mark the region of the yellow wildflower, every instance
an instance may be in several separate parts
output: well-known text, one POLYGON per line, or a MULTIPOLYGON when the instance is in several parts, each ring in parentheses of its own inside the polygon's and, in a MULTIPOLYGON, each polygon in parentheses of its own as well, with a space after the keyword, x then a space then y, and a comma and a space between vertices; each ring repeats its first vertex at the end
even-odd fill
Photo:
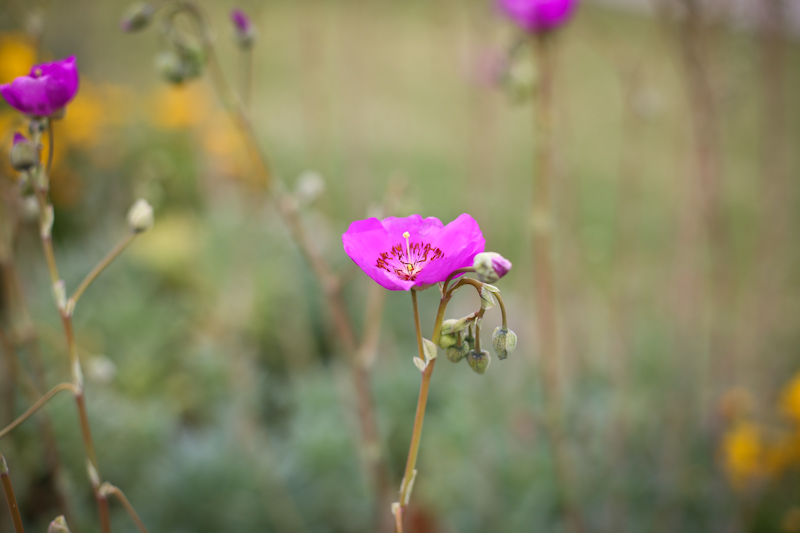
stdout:
POLYGON ((198 84, 188 84, 177 86, 160 86, 152 97, 152 121, 159 128, 170 130, 183 129, 200 124, 208 117, 209 110, 212 106, 212 101, 205 89, 198 84))
POLYGON ((736 489, 742 489, 748 484, 763 476, 764 472, 763 458, 764 454, 764 446, 760 429, 753 422, 741 421, 730 428, 723 440, 722 447, 724 468, 731 483, 736 489))

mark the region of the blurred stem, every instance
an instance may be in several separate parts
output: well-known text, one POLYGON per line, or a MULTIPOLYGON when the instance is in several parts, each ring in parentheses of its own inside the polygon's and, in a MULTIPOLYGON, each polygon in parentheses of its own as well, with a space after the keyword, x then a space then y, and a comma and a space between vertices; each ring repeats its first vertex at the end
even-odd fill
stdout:
POLYGON ((553 192, 554 158, 552 127, 555 44, 552 33, 532 35, 533 58, 539 74, 538 94, 534 94, 534 129, 536 138, 531 219, 532 232, 534 301, 536 310, 536 326, 540 340, 540 352, 544 367, 542 378, 546 413, 546 433, 552 449, 556 478, 561 493, 560 502, 566 529, 573 532, 583 531, 582 520, 572 500, 569 479, 568 464, 561 432, 561 385, 558 367, 559 361, 558 328, 555 293, 556 284, 554 270, 554 241, 555 219, 553 212, 553 192))
POLYGON ((78 391, 74 384, 65 382, 55 386, 32 405, 32 406, 16 419, 0 431, 0 441, 11 432, 33 415, 51 399, 61 391, 68 390, 74 394, 78 391))
MULTIPOLYGON (((422 373, 422 380, 419 394, 411 440, 404 475, 401 486, 399 504, 396 508, 395 520, 396 526, 396 533, 402 533, 402 521, 411 496, 411 492, 416 475, 416 465, 421 441, 421 437, 429 390, 430 382, 436 359, 430 360, 422 373)), ((441 298, 434 326, 433 334, 431 339, 434 344, 438 345, 441 333, 441 327, 448 302, 450 298, 446 295, 441 298)), ((421 359, 425 360, 418 310, 416 292, 413 288, 411 291, 418 345, 421 359)))
POLYGON ((137 234, 134 232, 129 232, 94 268, 83 280, 69 299, 67 307, 69 314, 72 314, 75 306, 83 293, 88 287, 134 240, 137 234))
POLYGON ((120 503, 126 511, 131 519, 133 521, 140 533, 147 533, 147 529, 141 520, 133 507, 123 492, 117 487, 108 483, 104 483, 101 488, 100 492, 107 496, 114 496, 120 503))
POLYGON ((247 115, 252 117, 252 95, 253 73, 253 46, 246 46, 241 51, 240 58, 241 80, 241 87, 240 91, 242 100, 242 105, 247 115))
POLYGON ((2 483, 11 514, 15 532, 18 533, 24 533, 24 530, 18 506, 16 500, 5 457, 0 452, 0 479, 2 483))
POLYGON ((361 428, 360 438, 377 495, 374 513, 376 521, 383 515, 384 501, 390 490, 388 483, 389 477, 387 466, 384 461, 377 428, 376 417, 369 384, 369 372, 363 357, 359 357, 360 349, 343 295, 341 281, 333 271, 320 251, 307 233, 297 208, 291 199, 280 193, 281 183, 273 177, 270 158, 259 143, 249 115, 240 96, 235 94, 222 71, 204 14, 196 3, 184 0, 176 0, 177 4, 191 16, 199 33, 209 61, 209 68, 212 84, 223 106, 233 119, 262 174, 262 184, 269 198, 275 206, 277 212, 290 231, 293 239, 311 268, 323 289, 334 323, 334 329, 350 358, 357 401, 358 418, 361 428))
POLYGON ((52 119, 48 119, 47 123, 48 139, 49 140, 48 147, 48 151, 46 171, 46 175, 49 181, 52 168, 53 161, 54 155, 54 122, 52 119))
POLYGON ((4 407, 8 410, 3 415, 2 423, 13 420, 15 411, 17 383, 19 379, 19 367, 16 354, 12 344, 0 326, 0 348, 2 348, 3 358, 5 361, 5 379, 3 383, 3 401, 4 407))

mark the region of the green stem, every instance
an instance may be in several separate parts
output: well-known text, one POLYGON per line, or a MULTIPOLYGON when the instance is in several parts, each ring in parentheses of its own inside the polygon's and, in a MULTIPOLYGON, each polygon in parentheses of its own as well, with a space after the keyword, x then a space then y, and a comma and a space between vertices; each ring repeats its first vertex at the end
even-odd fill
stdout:
POLYGON ((14 527, 16 533, 24 533, 24 530, 18 506, 17 504, 6 461, 1 452, 0 455, 0 476, 13 521, 14 527))
MULTIPOLYGON (((401 487, 399 504, 396 508, 395 520, 396 526, 396 533, 402 533, 402 520, 409 502, 414 479, 416 475, 416 464, 418 456, 424 419, 427 403, 430 382, 436 359, 432 359, 427 365, 422 375, 422 380, 419 394, 411 440, 403 479, 401 487)), ((441 335, 441 328, 449 297, 443 296, 440 303, 431 340, 437 345, 441 335)), ((415 317, 418 345, 420 349, 420 357, 424 359, 424 352, 422 348, 422 340, 418 317, 416 296, 412 288, 412 300, 414 304, 415 317)))
POLYGON ((88 287, 133 241, 138 233, 130 232, 105 256, 83 280, 73 293, 68 302, 67 308, 68 314, 72 314, 75 306, 83 293, 88 287))
POLYGON ((73 383, 62 383, 57 385, 38 400, 27 410, 15 420, 0 431, 0 441, 11 432, 33 415, 51 399, 60 392, 66 390, 71 390, 74 394, 77 393, 77 389, 73 383))
POLYGON ((146 527, 125 495, 119 488, 109 483, 104 483, 101 487, 100 492, 107 496, 112 496, 116 497, 138 529, 140 533, 147 533, 146 527))

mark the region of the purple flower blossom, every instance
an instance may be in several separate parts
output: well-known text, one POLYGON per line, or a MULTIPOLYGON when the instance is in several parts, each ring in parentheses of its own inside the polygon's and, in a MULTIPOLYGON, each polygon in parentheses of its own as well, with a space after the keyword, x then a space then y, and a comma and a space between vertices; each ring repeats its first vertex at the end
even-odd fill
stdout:
POLYGON ((507 15, 526 31, 536 33, 552 30, 564 24, 571 17, 578 0, 497 0, 500 7, 507 15))
POLYGON ((373 218, 352 222, 342 237, 345 252, 365 273, 382 286, 390 290, 410 290, 413 286, 420 287, 444 281, 456 269, 472 266, 474 256, 484 250, 485 240, 476 221, 469 214, 463 214, 445 227, 438 218, 431 217, 423 219, 419 214, 403 218, 391 217, 380 220, 373 218))
POLYGON ((231 20, 236 28, 237 32, 244 34, 249 33, 252 28, 252 23, 250 19, 242 10, 238 9, 231 10, 231 20))
POLYGON ((18 77, 9 84, 0 85, 0 95, 13 107, 26 115, 42 117, 52 115, 61 109, 75 97, 79 84, 79 78, 74 56, 62 60, 36 65, 31 70, 30 75, 18 77))

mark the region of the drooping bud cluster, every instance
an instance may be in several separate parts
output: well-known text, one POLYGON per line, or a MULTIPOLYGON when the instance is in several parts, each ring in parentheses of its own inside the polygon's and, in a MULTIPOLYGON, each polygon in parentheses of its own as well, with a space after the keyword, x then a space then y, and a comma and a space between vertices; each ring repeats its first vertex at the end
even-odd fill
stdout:
POLYGON ((202 75, 206 60, 204 51, 197 45, 183 43, 174 48, 161 51, 156 58, 156 67, 159 72, 166 81, 177 85, 198 77, 202 75))
POLYGON ((491 362, 491 358, 487 350, 482 350, 478 351, 473 349, 467 354, 467 361, 471 369, 479 374, 484 374, 491 362))

